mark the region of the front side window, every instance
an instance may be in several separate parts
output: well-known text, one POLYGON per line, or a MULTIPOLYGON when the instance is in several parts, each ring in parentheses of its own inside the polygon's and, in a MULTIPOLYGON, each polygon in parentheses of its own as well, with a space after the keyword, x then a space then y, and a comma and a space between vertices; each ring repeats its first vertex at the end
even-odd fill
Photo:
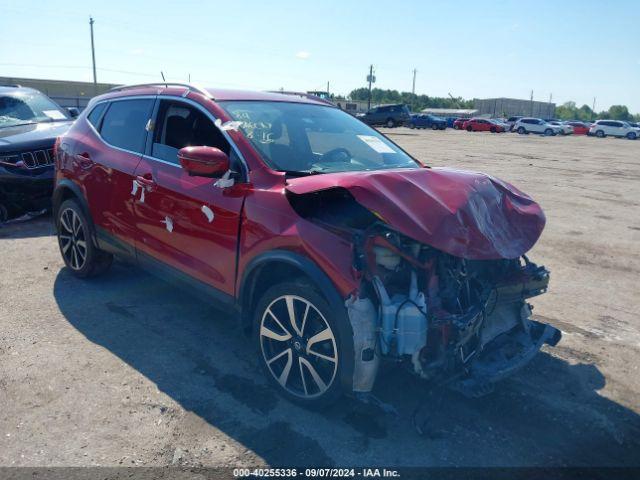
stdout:
POLYGON ((46 96, 36 91, 27 91, 19 90, 9 95, 4 95, 0 96, 0 128, 5 127, 45 122, 66 121, 71 120, 66 112, 46 96))
POLYGON ((268 166, 276 170, 301 174, 324 173, 343 171, 358 171, 400 168, 417 168, 421 166, 407 154, 381 134, 343 111, 334 107, 298 103, 255 101, 227 101, 219 103, 234 120, 241 122, 239 129, 258 151, 268 166))
POLYGON ((150 117, 154 101, 151 99, 133 99, 129 100, 121 100, 112 102, 105 114, 100 131, 102 138, 108 143, 116 147, 135 152, 142 153, 144 149, 146 134, 146 125, 150 117))
POLYGON ((160 104, 154 129, 153 141, 150 156, 173 163, 178 164, 177 154, 180 149, 187 146, 209 146, 218 148, 228 155, 230 154, 230 146, 221 132, 207 116, 198 109, 186 103, 178 101, 162 100, 160 104))

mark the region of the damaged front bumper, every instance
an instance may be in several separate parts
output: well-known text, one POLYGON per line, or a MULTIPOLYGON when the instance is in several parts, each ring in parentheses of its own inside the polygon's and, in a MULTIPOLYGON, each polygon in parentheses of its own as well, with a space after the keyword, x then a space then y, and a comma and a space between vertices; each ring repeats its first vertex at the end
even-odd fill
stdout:
POLYGON ((549 325, 529 320, 528 331, 520 326, 514 331, 508 332, 500 335, 487 344, 482 353, 475 358, 469 361, 464 377, 449 383, 450 387, 468 397, 478 397, 491 392, 495 383, 504 379, 518 371, 530 362, 540 350, 544 344, 555 346, 561 338, 561 331, 549 325))

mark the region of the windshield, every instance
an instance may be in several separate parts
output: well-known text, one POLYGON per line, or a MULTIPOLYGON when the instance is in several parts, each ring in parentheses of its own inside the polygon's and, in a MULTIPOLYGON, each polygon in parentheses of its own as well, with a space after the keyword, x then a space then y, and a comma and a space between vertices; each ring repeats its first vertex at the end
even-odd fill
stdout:
POLYGON ((417 168, 421 166, 407 154, 381 134, 350 115, 337 108, 309 104, 259 101, 227 101, 219 103, 234 120, 239 122, 239 129, 259 152, 267 164, 273 169, 291 173, 306 174, 403 168, 417 168))
POLYGON ((28 91, 18 91, 9 95, 0 95, 0 128, 4 127, 44 122, 61 121, 65 121, 69 119, 67 115, 60 107, 47 97, 41 93, 28 91))

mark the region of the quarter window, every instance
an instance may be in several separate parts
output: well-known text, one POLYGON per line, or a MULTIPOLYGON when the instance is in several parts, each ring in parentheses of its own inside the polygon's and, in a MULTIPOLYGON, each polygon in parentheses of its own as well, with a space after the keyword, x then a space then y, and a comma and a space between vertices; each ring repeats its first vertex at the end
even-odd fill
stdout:
POLYGON ((93 126, 97 128, 99 127, 98 123, 107 105, 106 101, 105 103, 101 103, 95 106, 92 110, 87 117, 87 119, 93 126))
POLYGON ((100 132, 105 141, 114 146, 130 151, 143 153, 146 135, 146 125, 150 117, 153 101, 152 99, 133 99, 112 102, 105 114, 100 132))

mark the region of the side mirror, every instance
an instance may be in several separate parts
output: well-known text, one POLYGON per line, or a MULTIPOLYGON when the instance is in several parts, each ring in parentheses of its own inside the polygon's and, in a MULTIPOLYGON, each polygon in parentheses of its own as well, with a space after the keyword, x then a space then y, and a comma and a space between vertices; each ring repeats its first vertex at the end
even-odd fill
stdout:
POLYGON ((78 117, 80 113, 77 107, 69 107, 68 106, 67 111, 72 118, 76 118, 78 117))
POLYGON ((218 148, 206 146, 192 146, 180 149, 178 153, 178 159, 181 166, 192 176, 198 176, 216 178, 220 177, 229 170, 230 164, 228 156, 218 148))

